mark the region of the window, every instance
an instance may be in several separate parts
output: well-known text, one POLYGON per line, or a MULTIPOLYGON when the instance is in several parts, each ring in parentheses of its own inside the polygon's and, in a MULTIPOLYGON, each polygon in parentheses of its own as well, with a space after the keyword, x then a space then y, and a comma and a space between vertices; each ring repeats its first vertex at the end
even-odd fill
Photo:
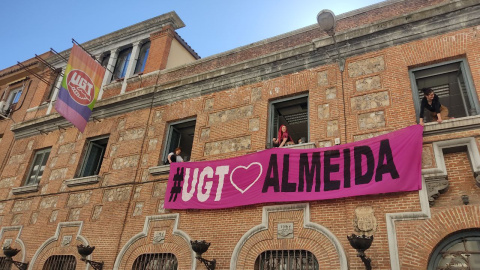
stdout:
POLYGON ((269 124, 267 143, 270 147, 273 147, 272 138, 276 138, 278 133, 279 127, 282 125, 286 125, 288 134, 292 137, 294 143, 298 143, 300 139, 304 142, 308 142, 308 131, 309 127, 308 122, 308 95, 301 95, 303 96, 298 96, 274 101, 270 103, 269 124))
POLYGON ((44 265, 42 269, 45 270, 75 270, 76 268, 76 258, 72 255, 51 255, 47 260, 44 265))
POLYGON ((178 264, 177 259, 175 255, 170 253, 152 253, 148 254, 143 254, 136 258, 131 269, 134 270, 175 270, 178 268, 178 264))
POLYGON ((457 270, 466 269, 480 269, 480 230, 474 230, 472 231, 463 231, 453 234, 442 241, 435 249, 430 258, 428 269, 430 270, 459 269, 457 270))
POLYGON ((148 41, 141 46, 135 69, 135 74, 142 73, 144 70, 146 62, 148 57, 150 46, 150 42, 148 41))
POLYGON ((53 99, 53 96, 55 92, 56 86, 57 88, 57 84, 62 78, 62 69, 57 69, 56 71, 55 69, 54 79, 51 84, 48 96, 47 97, 46 101, 49 101, 53 99))
POLYGON ((98 175, 100 169, 102 164, 103 159, 108 142, 108 137, 102 137, 88 140, 81 168, 80 169, 79 177, 84 177, 89 176, 98 175))
POLYGON ((23 89, 23 85, 22 87, 16 88, 11 90, 3 106, 3 108, 0 108, 0 111, 4 113, 6 115, 8 115, 12 109, 14 105, 18 103, 20 99, 23 89))
POLYGON ((5 257, 0 257, 0 270, 11 270, 12 262, 6 259, 8 258, 5 257))
POLYGON ((46 148, 48 149, 44 149, 36 151, 28 176, 25 182, 25 186, 34 185, 38 184, 39 183, 41 179, 48 159, 50 154, 51 148, 46 148))
POLYGON ((163 160, 166 165, 168 153, 174 152, 175 148, 180 147, 181 149, 181 155, 184 161, 188 161, 190 160, 195 130, 196 120, 189 119, 171 124, 169 126, 165 144, 166 145, 163 156, 163 160))
POLYGON ((319 268, 318 262, 315 256, 311 252, 304 250, 269 250, 271 251, 266 251, 260 254, 255 261, 254 270, 318 270, 319 268))
POLYGON ((132 50, 131 46, 128 48, 124 49, 119 52, 116 64, 113 72, 113 76, 112 79, 114 80, 124 78, 126 74, 132 50))
MULTIPOLYGON (((449 117, 453 117, 458 118, 476 115, 480 113, 480 108, 477 95, 473 85, 468 65, 465 59, 460 59, 429 66, 414 69, 410 70, 410 75, 417 118, 418 119, 420 107, 420 103, 423 97, 422 88, 431 88, 438 96, 442 105, 446 106, 449 111, 449 117)), ((425 112, 424 116, 426 121, 431 121, 430 113, 425 112)))

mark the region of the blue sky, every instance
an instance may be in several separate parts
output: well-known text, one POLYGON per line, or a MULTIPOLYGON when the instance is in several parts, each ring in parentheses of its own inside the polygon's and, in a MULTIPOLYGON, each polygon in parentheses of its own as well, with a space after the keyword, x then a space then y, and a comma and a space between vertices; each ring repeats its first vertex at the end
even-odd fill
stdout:
POLYGON ((48 51, 52 48, 59 52, 70 48, 72 38, 81 43, 168 12, 175 11, 187 26, 176 31, 202 58, 229 50, 317 23, 316 16, 321 9, 331 9, 336 15, 380 2, 381 0, 246 0, 239 1, 229 0, 136 0, 129 1, 119 0, 84 0, 80 1, 58 0, 3 0, 0 4, 0 70, 16 65, 17 61, 21 62, 48 51))

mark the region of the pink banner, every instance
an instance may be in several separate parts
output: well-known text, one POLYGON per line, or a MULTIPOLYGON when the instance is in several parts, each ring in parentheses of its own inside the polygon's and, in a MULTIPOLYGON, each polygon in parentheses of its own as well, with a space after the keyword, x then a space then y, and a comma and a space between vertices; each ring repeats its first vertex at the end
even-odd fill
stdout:
POLYGON ((421 190, 422 125, 415 125, 390 133, 362 141, 325 148, 303 149, 278 148, 270 149, 247 155, 229 159, 211 161, 174 163, 171 165, 165 200, 165 209, 215 209, 270 202, 284 202, 321 200, 384 193, 421 190))

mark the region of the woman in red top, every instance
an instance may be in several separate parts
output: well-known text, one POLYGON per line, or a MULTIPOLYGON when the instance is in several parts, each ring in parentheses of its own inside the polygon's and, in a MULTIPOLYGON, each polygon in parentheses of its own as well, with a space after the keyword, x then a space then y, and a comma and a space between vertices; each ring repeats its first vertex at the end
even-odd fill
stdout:
POLYGON ((289 135, 287 131, 287 127, 285 125, 281 125, 278 132, 278 137, 273 139, 274 146, 282 147, 285 145, 289 145, 294 144, 293 139, 289 135))

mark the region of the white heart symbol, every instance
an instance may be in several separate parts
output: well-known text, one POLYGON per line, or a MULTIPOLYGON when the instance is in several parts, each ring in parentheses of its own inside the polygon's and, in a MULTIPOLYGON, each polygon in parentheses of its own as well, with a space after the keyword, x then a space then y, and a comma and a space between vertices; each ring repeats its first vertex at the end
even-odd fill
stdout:
POLYGON ((261 175, 263 170, 262 165, 258 162, 252 162, 252 163, 247 166, 248 167, 242 166, 238 166, 234 169, 232 171, 230 175, 230 181, 233 186, 239 191, 243 194, 245 192, 258 181, 261 175), (260 168, 260 172, 256 178, 248 187, 243 190, 236 185, 233 181, 232 177, 235 171, 236 170, 240 168, 248 170, 252 165, 258 165, 260 168))

